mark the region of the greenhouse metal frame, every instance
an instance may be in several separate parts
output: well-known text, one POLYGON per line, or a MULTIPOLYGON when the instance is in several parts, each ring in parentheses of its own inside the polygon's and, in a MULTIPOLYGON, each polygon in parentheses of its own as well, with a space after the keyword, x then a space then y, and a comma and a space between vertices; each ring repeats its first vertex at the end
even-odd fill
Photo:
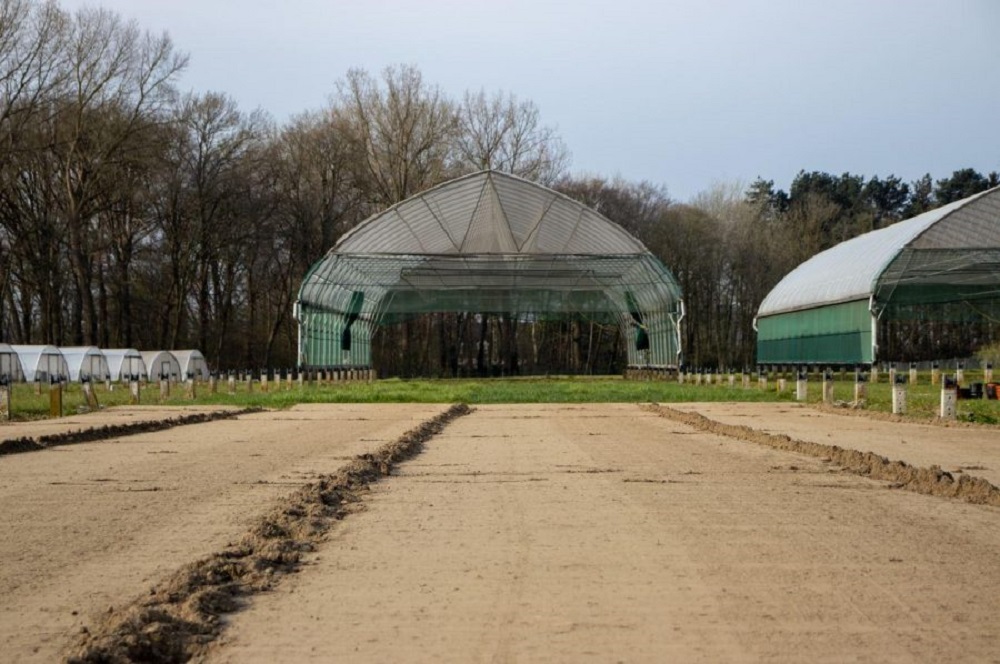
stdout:
POLYGON ((345 235, 305 276, 293 311, 299 324, 299 366, 371 368, 372 337, 378 327, 428 313, 453 312, 510 314, 532 320, 563 319, 578 315, 619 326, 626 340, 629 365, 670 368, 680 364, 680 323, 684 313, 680 288, 671 272, 636 239, 619 226, 579 202, 535 183, 498 171, 484 171, 437 185, 370 218, 345 235))
POLYGON ((758 334, 757 361, 761 364, 872 364, 882 359, 880 331, 890 323, 908 322, 916 332, 935 323, 947 323, 959 331, 973 324, 1000 324, 1000 186, 839 244, 802 263, 777 284, 760 305, 755 323, 758 334))

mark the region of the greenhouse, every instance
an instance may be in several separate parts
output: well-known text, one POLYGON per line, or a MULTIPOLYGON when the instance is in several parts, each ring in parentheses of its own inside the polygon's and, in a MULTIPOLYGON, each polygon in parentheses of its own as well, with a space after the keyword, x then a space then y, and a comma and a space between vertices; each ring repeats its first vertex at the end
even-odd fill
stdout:
POLYGON ((171 352, 179 363, 181 377, 191 378, 202 381, 207 381, 209 378, 209 369, 206 361, 202 353, 197 350, 176 350, 171 352))
POLYGON ((133 376, 137 379, 148 379, 145 363, 139 351, 135 349, 102 349, 108 364, 108 369, 112 379, 120 381, 130 380, 133 376))
POLYGON ((141 355, 147 371, 149 379, 154 381, 167 380, 177 382, 182 375, 180 365, 176 357, 170 351, 160 351, 142 351, 141 355))
POLYGON ((69 369, 69 380, 76 382, 96 380, 102 381, 110 376, 107 360, 102 351, 96 347, 60 347, 60 351, 65 359, 69 369))
POLYGON ((869 364, 883 360, 900 361, 963 357, 996 338, 1000 315, 1000 188, 995 188, 849 240, 811 257, 782 279, 762 302, 757 314, 757 362, 763 364, 869 364))
POLYGON ((566 319, 578 315, 620 328, 630 366, 676 367, 681 354, 679 328, 684 309, 679 286, 670 271, 637 240, 616 224, 582 204, 543 186, 497 171, 485 171, 446 182, 375 215, 345 235, 325 257, 313 265, 300 288, 294 315, 299 323, 299 364, 314 367, 371 367, 372 336, 379 327, 434 312, 483 312, 517 316, 524 320, 566 319))
POLYGON ((26 381, 31 382, 39 381, 44 382, 61 381, 69 378, 69 367, 58 347, 47 345, 12 345, 11 347, 17 354, 26 381))
POLYGON ((16 382, 23 382, 24 376, 17 352, 8 344, 0 344, 0 384, 8 384, 16 382))

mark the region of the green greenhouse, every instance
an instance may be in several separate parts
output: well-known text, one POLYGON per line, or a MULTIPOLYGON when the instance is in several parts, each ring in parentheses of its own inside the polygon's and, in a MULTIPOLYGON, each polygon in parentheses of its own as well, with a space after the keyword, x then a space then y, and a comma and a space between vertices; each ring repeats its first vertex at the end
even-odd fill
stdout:
POLYGON ((805 261, 781 280, 762 302, 757 313, 757 361, 761 364, 871 364, 877 361, 962 356, 987 339, 1000 321, 1000 188, 995 188, 844 242, 805 261))
POLYGON ((305 276, 294 308, 299 326, 298 362, 305 367, 369 368, 372 363, 372 337, 380 327, 430 313, 450 312, 501 313, 531 320, 549 320, 581 315, 621 327, 629 365, 665 368, 676 367, 681 354, 679 326, 684 313, 680 290, 672 273, 637 240, 619 226, 583 204, 535 183, 498 171, 484 171, 443 183, 375 215, 345 235, 305 276))

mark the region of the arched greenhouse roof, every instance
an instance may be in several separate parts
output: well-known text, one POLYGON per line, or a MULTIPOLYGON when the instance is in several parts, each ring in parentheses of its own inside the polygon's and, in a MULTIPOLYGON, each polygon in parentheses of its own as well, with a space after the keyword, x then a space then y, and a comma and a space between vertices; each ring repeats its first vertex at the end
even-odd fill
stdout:
POLYGON ((295 314, 300 326, 299 363, 311 366, 367 366, 370 361, 370 339, 375 327, 432 312, 535 314, 551 318, 585 315, 627 328, 633 324, 645 333, 638 347, 629 349, 631 363, 676 364, 680 350, 677 323, 682 315, 681 291, 673 275, 639 240, 591 208, 560 193, 521 178, 496 171, 485 171, 448 181, 378 213, 348 233, 308 272, 299 291, 295 314), (649 342, 650 354, 642 360, 637 353, 649 342), (356 330, 360 345, 352 342, 351 329, 356 330))
POLYGON ((495 171, 484 171, 452 180, 416 195, 370 218, 344 236, 330 253, 423 254, 566 254, 595 255, 647 253, 646 248, 623 229, 587 206, 555 191, 515 176, 495 171))
POLYGON ((943 343, 965 343, 958 352, 968 353, 980 340, 970 333, 970 326, 1000 320, 1000 186, 844 242, 805 261, 781 280, 762 302, 757 315, 757 361, 761 363, 807 363, 870 364, 883 357, 934 355, 943 343), (952 340, 940 332, 942 324, 961 327, 952 340), (932 320, 938 327, 937 337, 920 334, 932 320))
POLYGON ((937 253, 941 250, 1000 248, 1000 186, 844 242, 810 258, 784 277, 764 299, 758 310, 758 317, 866 299, 880 292, 880 281, 887 273, 905 280, 906 275, 896 273, 915 267, 901 264, 900 259, 919 252, 924 258, 919 262, 923 278, 931 276, 928 271, 944 278, 958 267, 955 254, 937 253), (933 260, 936 253, 941 260, 933 260))

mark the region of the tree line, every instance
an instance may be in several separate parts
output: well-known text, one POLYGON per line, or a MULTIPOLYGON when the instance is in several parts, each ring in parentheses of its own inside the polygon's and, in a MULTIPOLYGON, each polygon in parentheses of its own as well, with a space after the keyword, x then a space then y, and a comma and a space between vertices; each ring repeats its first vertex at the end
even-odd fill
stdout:
MULTIPOLYGON (((760 178, 748 186, 720 185, 683 204, 672 200, 662 185, 569 174, 569 151, 555 129, 543 123, 537 105, 504 92, 469 91, 453 99, 412 66, 390 67, 376 75, 354 68, 335 84, 328 104, 280 123, 261 110, 245 111, 225 92, 180 92, 179 83, 189 60, 166 34, 156 35, 104 8, 67 13, 52 1, 0 0, 0 341, 150 348, 198 347, 216 368, 290 366, 295 362, 296 325, 291 318, 292 303, 303 275, 343 234, 374 213, 450 178, 491 167, 548 185, 597 209, 641 239, 679 278, 687 305, 684 345, 688 363, 730 366, 753 363, 753 314, 766 292, 795 264, 836 242, 997 184, 997 176, 966 169, 937 181, 801 172, 786 193, 760 178)), ((470 313, 430 316, 386 329, 376 341, 377 363, 398 374, 451 375, 470 365, 481 374, 497 363, 532 371, 606 372, 620 370, 623 357, 616 331, 584 320, 529 326, 509 317, 470 313), (444 350, 462 344, 467 362, 444 350)))

